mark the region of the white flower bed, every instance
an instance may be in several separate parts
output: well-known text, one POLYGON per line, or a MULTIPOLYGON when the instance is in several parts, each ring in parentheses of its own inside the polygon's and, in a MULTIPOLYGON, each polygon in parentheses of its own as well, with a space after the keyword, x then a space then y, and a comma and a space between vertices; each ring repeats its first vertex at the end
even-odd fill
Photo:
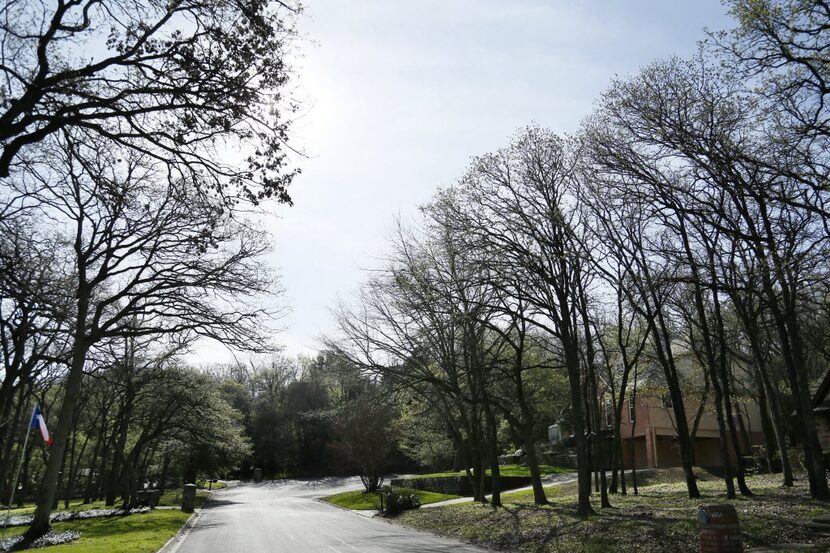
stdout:
MULTIPOLYGON (((150 507, 139 507, 132 509, 121 509, 115 508, 97 509, 93 509, 82 511, 61 511, 53 513, 50 517, 50 522, 59 522, 97 518, 103 518, 128 515, 140 513, 145 513, 150 511, 150 507)), ((0 528, 5 527, 11 527, 24 526, 30 524, 33 519, 33 515, 24 515, 20 516, 12 516, 7 519, 4 515, 0 521, 0 528)))
MULTIPOLYGON (((56 545, 60 545, 74 541, 80 538, 80 532, 70 530, 58 533, 50 532, 35 540, 29 545, 28 549, 33 549, 56 545)), ((23 536, 11 537, 0 541, 0 551, 9 551, 20 542, 23 540, 23 536)))

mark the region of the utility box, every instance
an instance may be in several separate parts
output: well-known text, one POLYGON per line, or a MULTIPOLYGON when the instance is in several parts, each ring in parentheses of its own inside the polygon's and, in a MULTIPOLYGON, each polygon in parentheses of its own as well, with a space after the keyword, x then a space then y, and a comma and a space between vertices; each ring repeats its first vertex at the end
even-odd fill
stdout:
POLYGON ((260 468, 254 468, 253 473, 253 482, 258 483, 262 481, 262 469, 260 468))
POLYGON ((743 553, 743 547, 738 518, 734 506, 726 504, 719 505, 703 505, 699 507, 698 517, 700 553, 743 553))
POLYGON ((181 507, 181 511, 188 513, 193 513, 195 509, 196 489, 196 484, 185 484, 183 488, 182 500, 181 507))

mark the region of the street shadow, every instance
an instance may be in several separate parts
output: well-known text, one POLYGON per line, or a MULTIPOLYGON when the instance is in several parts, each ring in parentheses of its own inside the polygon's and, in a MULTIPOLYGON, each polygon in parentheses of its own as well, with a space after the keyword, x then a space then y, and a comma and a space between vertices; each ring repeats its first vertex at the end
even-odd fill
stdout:
POLYGON ((370 538, 363 538, 355 540, 349 544, 356 551, 369 550, 375 551, 380 550, 393 551, 397 553, 462 553, 469 548, 474 548, 479 551, 479 546, 462 542, 453 538, 441 537, 430 533, 412 529, 403 530, 393 526, 390 528, 386 528, 381 536, 376 535, 370 538))
POLYGON ((202 508, 205 510, 215 509, 214 508, 244 503, 240 502, 226 499, 217 498, 213 498, 204 504, 202 508))
POLYGON ((191 534, 197 534, 207 530, 227 526, 229 523, 221 521, 211 522, 205 522, 201 520, 189 530, 191 534))

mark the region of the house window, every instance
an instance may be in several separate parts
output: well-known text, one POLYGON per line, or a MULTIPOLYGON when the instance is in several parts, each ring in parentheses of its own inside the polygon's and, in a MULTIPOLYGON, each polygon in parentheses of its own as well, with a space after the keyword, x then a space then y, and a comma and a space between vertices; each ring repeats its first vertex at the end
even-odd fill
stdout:
POLYGON ((611 428, 612 424, 612 410, 610 401, 605 401, 604 405, 605 411, 605 428, 611 428))
POLYGON ((555 445, 562 443, 562 438, 560 426, 557 424, 548 426, 548 438, 550 443, 555 445))
POLYGON ((635 402, 634 398, 629 398, 628 403, 628 407, 629 421, 632 423, 636 422, 635 421, 635 402))
POLYGON ((661 403, 663 408, 672 408, 673 406, 672 400, 670 394, 668 393, 664 393, 661 397, 661 403))

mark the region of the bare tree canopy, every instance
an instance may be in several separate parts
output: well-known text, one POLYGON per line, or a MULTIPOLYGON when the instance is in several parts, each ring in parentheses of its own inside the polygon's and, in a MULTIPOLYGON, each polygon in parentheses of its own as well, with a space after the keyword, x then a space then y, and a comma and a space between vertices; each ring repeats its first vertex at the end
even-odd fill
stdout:
POLYGON ((5 3, 0 12, 0 138, 0 177, 6 177, 39 161, 39 142, 51 140, 62 129, 102 138, 163 161, 178 178, 189 178, 206 191, 239 195, 253 201, 269 197, 290 201, 286 188, 295 173, 286 170, 285 145, 288 120, 282 90, 289 75, 283 59, 299 4, 264 0, 176 1, 88 0, 17 0, 5 3), (243 148, 246 159, 240 164, 231 163, 226 153, 243 148))

